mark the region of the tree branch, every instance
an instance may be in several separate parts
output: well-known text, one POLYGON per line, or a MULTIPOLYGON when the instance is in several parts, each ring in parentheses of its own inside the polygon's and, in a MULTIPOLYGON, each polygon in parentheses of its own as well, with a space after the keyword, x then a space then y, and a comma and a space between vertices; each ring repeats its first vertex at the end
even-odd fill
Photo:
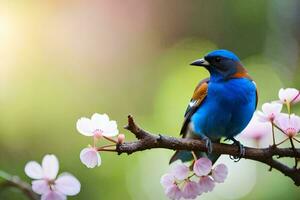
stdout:
POLYGON ((31 187, 28 183, 24 182, 17 176, 12 176, 3 171, 0 171, 0 178, 4 179, 4 182, 0 183, 0 192, 2 188, 10 187, 14 187, 19 189, 19 190, 23 192, 23 194, 27 196, 29 199, 34 200, 38 200, 39 198, 39 196, 32 191, 31 187))
MULTIPOLYGON (((149 149, 161 148, 173 150, 201 151, 205 152, 207 151, 205 143, 203 141, 199 140, 183 138, 176 138, 159 134, 153 134, 142 129, 135 123, 132 116, 128 116, 128 125, 123 128, 128 130, 135 135, 138 140, 131 142, 126 142, 121 144, 117 144, 116 150, 119 155, 123 153, 131 154, 139 151, 143 151, 149 149)), ((296 186, 300 186, 300 170, 294 167, 292 168, 274 159, 275 156, 279 157, 287 157, 299 159, 300 157, 300 149, 284 148, 279 148, 272 146, 268 148, 257 148, 245 147, 245 154, 243 158, 252 160, 260 162, 265 164, 272 168, 276 169, 293 180, 296 186)), ((239 156, 239 150, 238 146, 234 145, 225 144, 213 143, 213 153, 220 154, 235 156, 239 156)))

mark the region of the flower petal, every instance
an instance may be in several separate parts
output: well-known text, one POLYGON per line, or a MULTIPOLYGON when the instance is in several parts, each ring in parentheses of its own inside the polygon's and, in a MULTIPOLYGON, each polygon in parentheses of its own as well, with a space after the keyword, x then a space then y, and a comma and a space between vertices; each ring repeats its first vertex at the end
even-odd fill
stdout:
POLYGON ((102 134, 107 137, 112 137, 118 135, 119 131, 118 130, 116 121, 110 121, 106 124, 103 124, 102 128, 101 126, 101 130, 104 132, 102 134))
POLYGON ((72 196, 77 194, 80 192, 80 188, 81 186, 79 181, 73 175, 66 173, 62 173, 64 174, 59 175, 55 182, 55 187, 57 190, 58 191, 65 195, 72 196))
POLYGON ((25 174, 29 177, 33 179, 42 179, 43 177, 43 171, 41 165, 35 161, 32 161, 28 162, 25 166, 25 174))
POLYGON ((55 179, 58 173, 59 169, 59 164, 58 160, 56 156, 52 154, 53 155, 45 155, 42 162, 42 166, 44 174, 44 178, 45 177, 51 180, 55 179))
POLYGON ((208 176, 204 176, 200 178, 199 184, 202 191, 206 193, 207 192, 209 192, 213 190, 215 186, 215 184, 213 180, 208 176))
POLYGON ((285 129, 289 128, 289 115, 284 113, 280 115, 277 121, 280 128, 284 130, 287 130, 285 129))
POLYGON ((212 162, 207 158, 204 157, 199 159, 194 163, 193 170, 197 176, 203 176, 207 175, 211 172, 212 166, 212 162))
POLYGON ((275 102, 271 102, 273 103, 264 103, 262 106, 262 110, 265 114, 269 115, 273 113, 273 114, 277 114, 281 112, 282 108, 282 104, 275 102))
POLYGON ((107 114, 103 113, 105 114, 102 114, 94 113, 91 118, 91 120, 92 122, 97 124, 101 124, 109 122, 109 118, 107 114))
POLYGON ((182 195, 182 193, 178 186, 176 184, 172 184, 171 186, 166 188, 165 193, 167 197, 173 200, 177 200, 181 199, 182 195))
POLYGON ((103 127, 105 127, 109 122, 109 118, 107 114, 100 114, 96 113, 92 115, 91 120, 93 128, 93 130, 101 130, 99 131, 103 132, 103 127))
POLYGON ((93 124, 91 120, 87 118, 81 118, 77 121, 76 125, 78 132, 85 136, 92 136, 94 135, 93 124))
POLYGON ((181 163, 182 164, 178 164, 173 167, 171 171, 171 173, 175 178, 179 180, 183 180, 187 178, 189 173, 189 169, 185 164, 181 163))
POLYGON ((272 127, 271 123, 267 123, 261 122, 257 116, 258 115, 254 115, 249 123, 246 128, 242 131, 241 135, 246 137, 257 141, 261 140, 266 137, 271 135, 272 133, 272 127))
POLYGON ((292 114, 291 116, 290 114, 290 119, 291 123, 290 121, 292 127, 296 130, 296 133, 298 133, 300 129, 300 117, 294 114, 292 114))
POLYGON ((65 195, 61 194, 60 192, 54 191, 50 190, 52 191, 50 191, 46 193, 41 196, 41 200, 65 200, 67 199, 65 195))
POLYGON ((32 190, 36 193, 40 195, 44 194, 50 191, 50 188, 47 181, 45 180, 36 180, 32 181, 32 190))
POLYGON ((164 174, 161 178, 160 182, 163 187, 165 188, 169 187, 173 185, 175 181, 175 177, 171 174, 164 174))
POLYGON ((89 168, 93 168, 101 165, 101 159, 100 155, 97 151, 97 150, 91 147, 87 147, 89 148, 84 148, 80 153, 80 158, 81 162, 89 168))
POLYGON ((193 181, 187 181, 183 187, 182 192, 184 198, 187 199, 194 199, 199 195, 203 192, 202 191, 199 184, 193 181))
POLYGON ((254 116, 256 116, 259 121, 262 122, 269 122, 269 120, 268 116, 266 116, 263 112, 259 111, 256 111, 254 116))
POLYGON ((223 183, 227 177, 228 173, 228 169, 226 165, 222 164, 220 164, 216 166, 212 171, 212 176, 215 182, 219 183, 223 183))

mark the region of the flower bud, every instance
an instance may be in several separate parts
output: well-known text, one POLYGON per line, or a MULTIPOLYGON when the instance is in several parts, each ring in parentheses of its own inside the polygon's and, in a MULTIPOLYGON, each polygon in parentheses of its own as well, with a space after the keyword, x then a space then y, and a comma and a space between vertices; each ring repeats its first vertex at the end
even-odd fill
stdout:
POLYGON ((118 143, 121 144, 125 142, 125 135, 123 134, 119 134, 117 138, 118 143))

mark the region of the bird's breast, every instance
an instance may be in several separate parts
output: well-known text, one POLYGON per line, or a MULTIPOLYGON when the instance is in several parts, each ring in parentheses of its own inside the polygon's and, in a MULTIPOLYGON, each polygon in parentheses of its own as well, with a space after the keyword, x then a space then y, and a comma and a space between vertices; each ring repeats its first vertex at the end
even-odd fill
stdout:
POLYGON ((208 93, 204 103, 202 105, 197 111, 192 118, 193 125, 195 128, 196 132, 201 132, 206 135, 213 138, 224 137, 232 137, 240 133, 247 125, 252 117, 255 110, 256 100, 256 87, 254 83, 250 80, 242 78, 244 79, 232 79, 228 81, 224 82, 210 82, 208 88, 208 93))
POLYGON ((208 87, 208 93, 207 98, 212 100, 213 101, 222 105, 230 105, 235 106, 247 104, 255 100, 256 91, 256 87, 252 80, 241 78, 243 79, 232 79, 225 82, 210 83, 208 87))

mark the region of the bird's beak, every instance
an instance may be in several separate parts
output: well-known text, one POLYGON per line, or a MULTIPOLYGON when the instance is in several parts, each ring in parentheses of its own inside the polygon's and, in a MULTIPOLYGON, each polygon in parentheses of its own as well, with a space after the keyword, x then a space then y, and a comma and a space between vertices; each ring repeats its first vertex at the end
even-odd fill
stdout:
POLYGON ((210 65, 209 62, 208 63, 205 59, 201 58, 203 59, 199 59, 194 61, 189 65, 195 66, 199 66, 208 67, 210 65))

